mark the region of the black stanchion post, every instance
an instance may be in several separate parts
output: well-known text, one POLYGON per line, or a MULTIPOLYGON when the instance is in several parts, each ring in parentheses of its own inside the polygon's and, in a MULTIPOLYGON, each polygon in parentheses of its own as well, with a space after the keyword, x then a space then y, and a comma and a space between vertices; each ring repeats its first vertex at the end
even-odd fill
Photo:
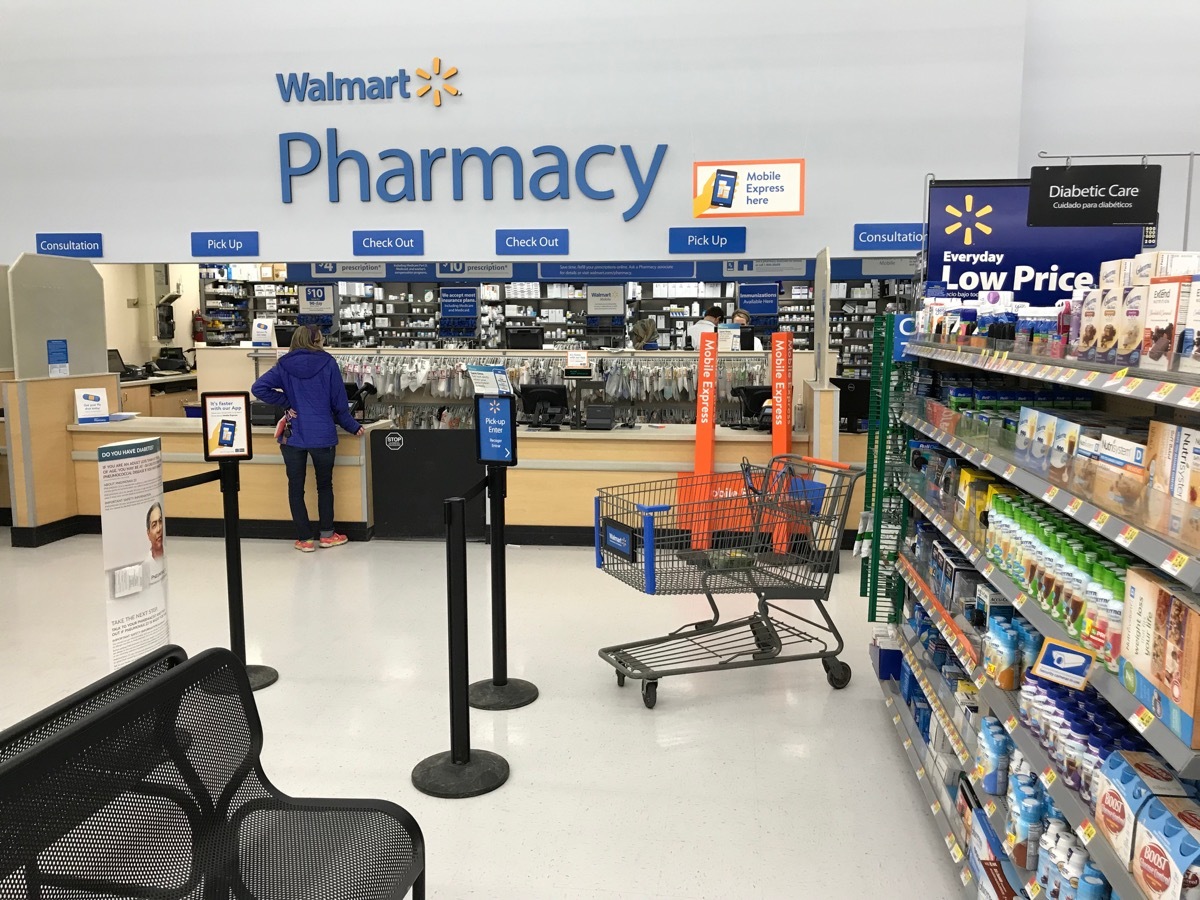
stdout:
POLYGON ((239 500, 240 480, 238 459, 228 459, 219 461, 220 485, 222 494, 227 576, 227 586, 230 628, 230 650, 246 665, 249 681, 253 690, 258 690, 272 684, 278 680, 278 670, 268 666, 246 664, 243 584, 239 525, 240 517, 239 500))
POLYGON ((465 498, 446 499, 444 506, 447 526, 447 585, 451 750, 428 757, 417 764, 412 773, 412 783, 422 792, 436 797, 456 799, 481 795, 500 787, 509 777, 509 765, 503 757, 493 752, 471 749, 468 697, 467 564, 466 551, 465 498))
POLYGON ((491 710, 515 709, 532 703, 538 696, 538 689, 533 683, 520 679, 509 679, 507 671, 506 553, 505 520, 506 466, 487 466, 490 515, 491 594, 493 678, 470 685, 470 705, 478 709, 491 710))

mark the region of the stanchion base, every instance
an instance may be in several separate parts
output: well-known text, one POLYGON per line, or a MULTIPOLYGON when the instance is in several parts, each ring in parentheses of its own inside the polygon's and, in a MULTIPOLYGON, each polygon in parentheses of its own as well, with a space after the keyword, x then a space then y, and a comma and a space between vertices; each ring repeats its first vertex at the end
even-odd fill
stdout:
POLYGON ((452 753, 448 751, 431 756, 418 763, 412 773, 412 782, 417 789, 431 796, 450 799, 469 798, 490 792, 504 784, 509 776, 509 765, 503 757, 493 752, 471 749, 468 764, 457 764, 452 761, 452 753))
POLYGON ((483 710, 506 710, 519 708, 531 704, 539 695, 538 689, 533 683, 519 679, 509 679, 506 684, 500 685, 491 680, 477 682, 470 685, 468 694, 470 707, 483 710))
POLYGON ((246 668, 249 682, 252 690, 255 691, 265 688, 275 683, 279 679, 279 674, 277 670, 271 667, 263 665, 247 665, 246 668))

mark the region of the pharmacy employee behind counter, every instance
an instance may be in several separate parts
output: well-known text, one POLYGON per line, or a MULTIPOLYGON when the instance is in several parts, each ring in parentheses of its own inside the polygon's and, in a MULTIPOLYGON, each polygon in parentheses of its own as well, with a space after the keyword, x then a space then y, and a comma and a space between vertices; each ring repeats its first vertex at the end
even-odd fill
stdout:
POLYGON ((699 350, 699 335, 705 332, 714 332, 717 325, 724 320, 724 313, 721 307, 716 304, 706 309, 703 317, 688 328, 687 333, 687 349, 699 350))

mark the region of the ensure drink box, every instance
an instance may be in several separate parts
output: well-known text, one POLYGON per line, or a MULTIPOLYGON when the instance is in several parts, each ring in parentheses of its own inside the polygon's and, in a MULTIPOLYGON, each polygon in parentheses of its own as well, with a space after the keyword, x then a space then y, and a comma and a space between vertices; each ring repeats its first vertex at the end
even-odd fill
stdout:
POLYGON ((1097 289, 1086 291, 1083 300, 1081 312, 1080 332, 1076 357, 1082 361, 1094 361, 1096 357, 1096 348, 1100 331, 1101 291, 1097 289))
POLYGON ((1127 291, 1122 287, 1102 291, 1100 313, 1099 332, 1094 361, 1111 364, 1116 362, 1118 339, 1118 329, 1127 291))

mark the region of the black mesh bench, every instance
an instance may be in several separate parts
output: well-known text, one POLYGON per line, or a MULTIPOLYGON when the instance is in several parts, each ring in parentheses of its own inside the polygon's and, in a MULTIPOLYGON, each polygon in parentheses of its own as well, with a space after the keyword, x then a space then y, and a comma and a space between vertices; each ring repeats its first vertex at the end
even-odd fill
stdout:
POLYGON ((95 898, 138 898, 204 900, 381 900, 404 897, 411 888, 414 900, 424 898, 424 845, 420 828, 409 813, 395 804, 377 800, 293 799, 275 789, 261 769, 262 728, 243 665, 231 652, 214 648, 158 674, 0 763, 0 900, 91 900, 95 898))

